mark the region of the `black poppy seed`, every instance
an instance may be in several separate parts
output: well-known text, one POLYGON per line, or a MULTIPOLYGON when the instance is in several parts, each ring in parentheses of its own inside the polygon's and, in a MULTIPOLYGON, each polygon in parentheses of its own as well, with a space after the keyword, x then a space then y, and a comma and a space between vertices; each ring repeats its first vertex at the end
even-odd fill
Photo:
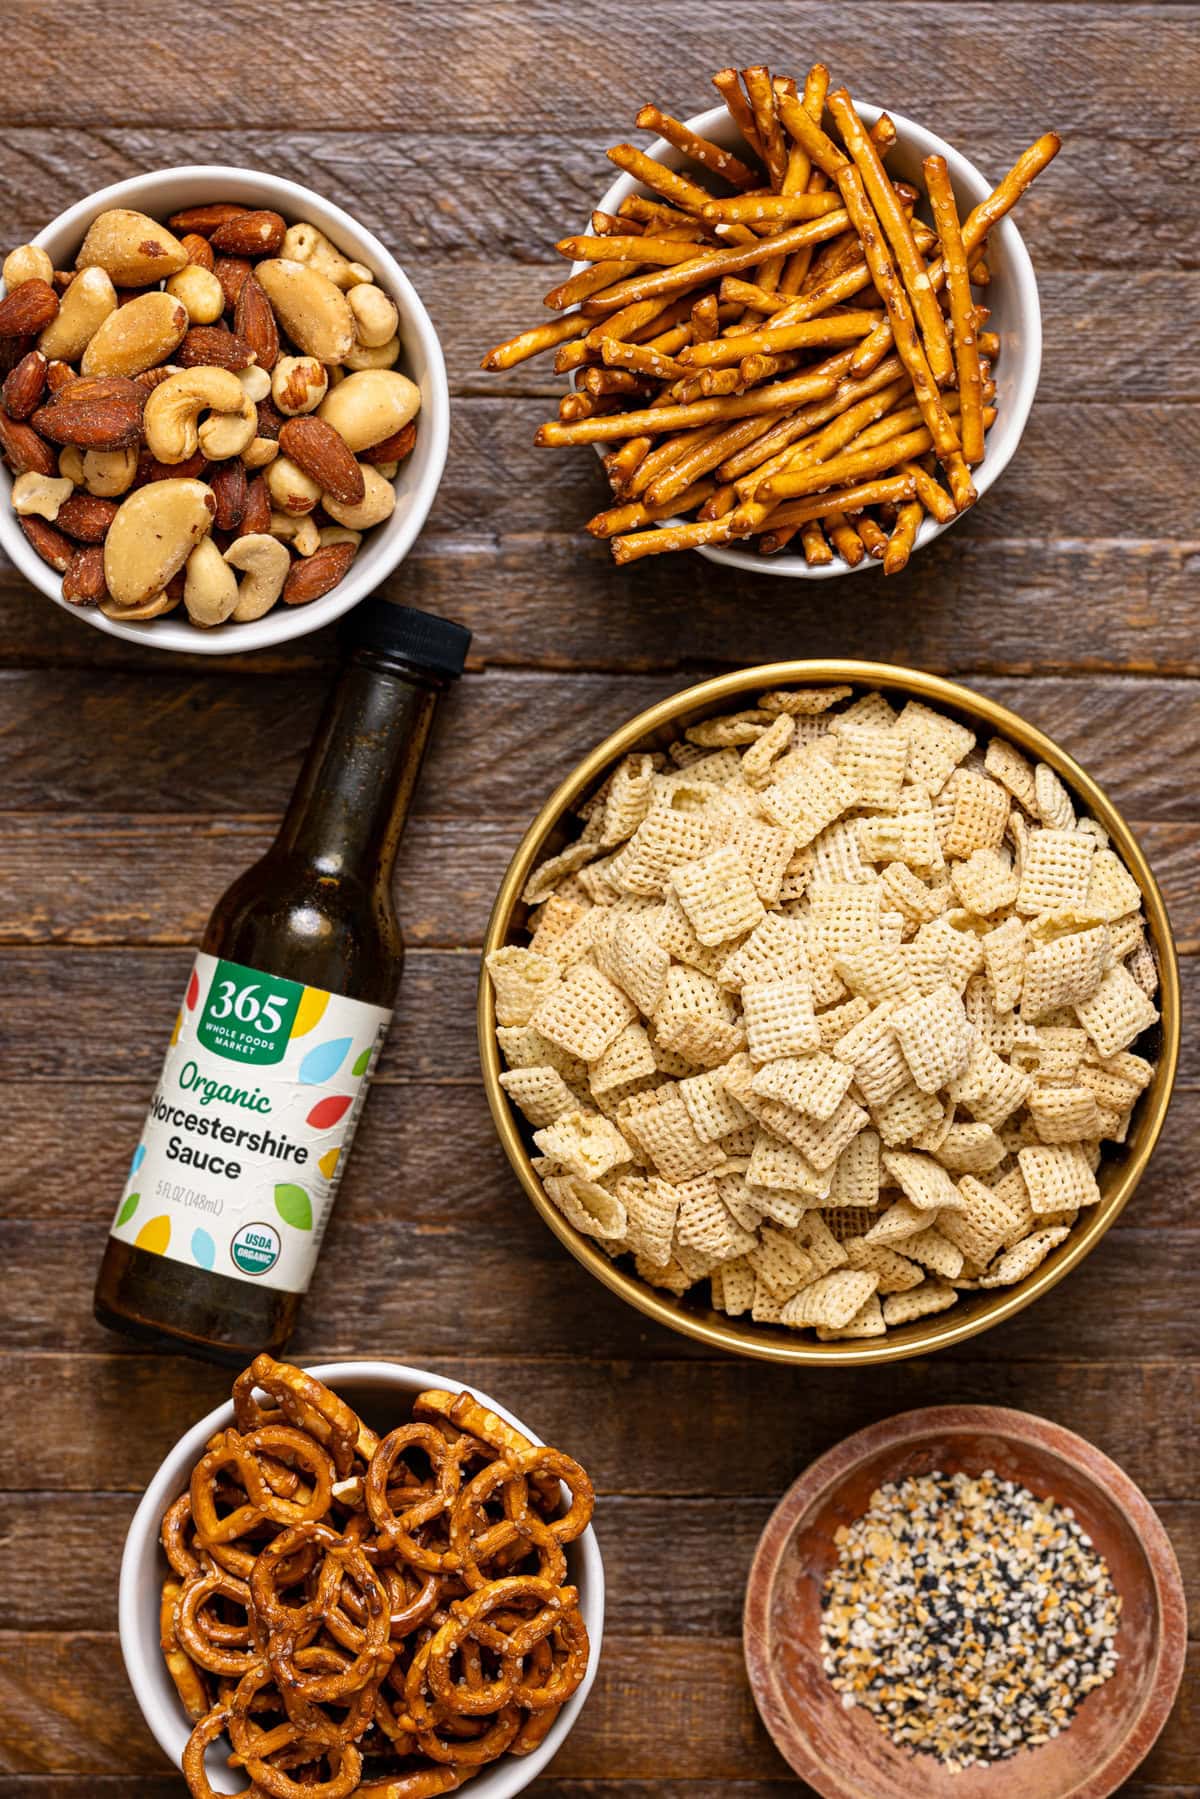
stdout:
POLYGON ((873 1494, 866 1514, 838 1533, 838 1557, 822 1591, 822 1666, 847 1707, 862 1705, 878 1719, 895 1743, 933 1755, 952 1770, 1003 1759, 1061 1733, 1085 1694, 1112 1676, 1119 1656, 1113 1646, 1121 1608, 1106 1565, 1068 1509, 987 1471, 977 1477, 936 1473, 883 1487, 873 1494))

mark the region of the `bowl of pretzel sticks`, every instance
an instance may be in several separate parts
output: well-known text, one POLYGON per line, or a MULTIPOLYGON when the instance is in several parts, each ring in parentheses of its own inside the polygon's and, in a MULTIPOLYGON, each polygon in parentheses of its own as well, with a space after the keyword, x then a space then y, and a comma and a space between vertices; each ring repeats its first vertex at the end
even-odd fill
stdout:
POLYGON ((1148 862, 1116 807, 1080 766, 1037 727, 982 694, 930 674, 879 663, 813 660, 772 664, 722 675, 662 700, 601 743, 550 795, 518 847, 497 898, 484 942, 477 1024, 488 1105, 513 1171, 544 1221, 595 1279, 662 1325, 729 1352, 800 1365, 864 1365, 933 1353, 1004 1322, 1054 1289, 1094 1249, 1135 1191, 1163 1127, 1180 1051, 1179 975, 1169 918, 1148 862))
POLYGON ((818 63, 800 83, 758 66, 713 77, 724 104, 684 121, 647 104, 635 122, 658 135, 646 150, 622 143, 607 154, 623 172, 592 212, 589 231, 559 240, 556 249, 573 260, 572 274, 545 297, 557 317, 494 348, 482 367, 499 371, 550 349, 575 385, 536 436, 547 447, 591 444, 602 457, 615 502, 587 523, 621 563, 692 547, 727 567, 818 579, 880 564, 892 574, 972 506, 1012 460, 1032 406, 1042 357, 1040 311, 1032 263, 1009 212, 1061 146, 1053 132, 1036 139, 995 187, 953 146, 907 117, 853 99, 818 63))
POLYGON ((482 1799, 509 1799, 537 1777, 570 1732, 596 1675, 603 1622, 605 1576, 593 1529, 593 1484, 577 1460, 545 1445, 496 1401, 423 1371, 383 1361, 349 1361, 304 1370, 263 1354, 235 1379, 232 1398, 186 1432, 155 1474, 130 1525, 120 1576, 120 1638, 125 1667, 146 1721, 165 1754, 182 1769, 193 1799, 220 1794, 296 1799, 316 1789, 334 1799, 431 1799, 469 1782, 482 1799))

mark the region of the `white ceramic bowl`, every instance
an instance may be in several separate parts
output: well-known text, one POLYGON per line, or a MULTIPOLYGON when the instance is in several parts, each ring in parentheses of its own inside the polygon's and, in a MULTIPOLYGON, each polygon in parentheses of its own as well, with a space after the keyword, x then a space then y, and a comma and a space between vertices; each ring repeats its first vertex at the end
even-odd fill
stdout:
MULTIPOLYGON (((153 1477, 129 1527, 121 1564, 119 1591, 119 1636, 126 1670, 145 1721, 166 1755, 178 1766, 191 1729, 161 1655, 159 1617, 161 1586, 169 1571, 159 1540, 160 1519, 170 1503, 184 1490, 210 1436, 233 1423, 233 1406, 226 1402, 195 1424, 176 1444, 153 1477)), ((574 1725, 594 1680, 599 1660, 604 1616, 604 1569, 594 1530, 590 1527, 567 1550, 569 1577, 579 1588, 580 1608, 591 1643, 585 1679, 559 1714, 541 1745, 527 1757, 501 1757, 469 1782, 473 1799, 508 1799, 524 1790, 554 1757, 574 1725)), ((347 1399, 377 1429, 385 1431, 408 1419, 410 1399, 427 1388, 458 1390, 464 1383, 451 1377, 384 1361, 355 1360, 314 1366, 311 1371, 347 1399)), ((208 1771, 216 1792, 241 1792, 245 1778, 226 1766, 221 1740, 208 1752, 208 1771)), ((483 1403, 536 1443, 542 1440, 496 1400, 475 1388, 468 1388, 483 1403)))
MULTIPOLYGON (((1040 309, 1032 263, 1011 215, 989 234, 987 255, 992 278, 982 296, 991 313, 987 328, 1001 336, 1001 354, 995 368, 997 418, 987 434, 984 460, 972 470, 979 503, 1013 458, 1031 410, 1040 371, 1042 340, 1040 309)), ((890 173, 924 189, 922 159, 935 153, 945 157, 961 217, 989 194, 994 186, 952 145, 888 107, 898 139, 886 162, 890 173)), ((818 580, 882 566, 872 557, 865 557, 853 571, 838 556, 827 566, 810 567, 801 554, 786 551, 769 557, 750 550, 703 545, 698 553, 716 563, 761 574, 818 580)), ((744 151, 744 143, 725 106, 719 106, 687 120, 692 130, 728 148, 744 151)), ((615 213, 629 194, 646 191, 628 175, 621 176, 598 202, 599 209, 615 213)), ((646 150, 653 159, 675 169, 688 164, 680 151, 658 138, 646 150)), ((948 528, 927 514, 919 529, 914 548, 921 549, 948 528)), ((856 107, 867 126, 877 121, 882 108, 856 100, 856 107)), ((573 274, 589 265, 574 263, 573 274)))
POLYGON ((252 650, 311 633, 339 617, 381 584, 408 552, 428 514, 444 468, 449 443, 449 391, 441 347, 426 309, 401 267, 379 241, 342 209, 295 182, 255 170, 223 165, 189 165, 154 171, 110 185, 69 207, 32 240, 47 250, 56 268, 71 267, 87 227, 102 210, 127 206, 164 221, 175 211, 206 202, 228 201, 276 210, 289 222, 312 220, 349 259, 365 262, 399 309, 403 350, 399 366, 422 390, 416 446, 397 473, 397 505, 389 520, 369 532, 347 576, 325 596, 299 608, 279 604, 258 621, 200 630, 177 612, 138 624, 109 619, 98 607, 74 607, 61 599, 61 577, 37 556, 21 531, 10 504, 11 475, 0 466, 0 546, 32 584, 71 614, 114 636, 171 651, 221 655, 252 650))

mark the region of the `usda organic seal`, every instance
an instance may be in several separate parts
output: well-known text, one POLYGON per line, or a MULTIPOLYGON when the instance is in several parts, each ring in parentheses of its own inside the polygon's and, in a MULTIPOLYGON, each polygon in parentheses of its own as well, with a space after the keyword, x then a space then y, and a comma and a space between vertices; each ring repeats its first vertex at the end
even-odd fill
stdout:
POLYGON ((278 1261, 281 1249, 281 1236, 271 1224, 263 1222, 252 1222, 242 1227, 231 1240, 230 1253, 235 1266, 245 1275, 254 1276, 268 1273, 278 1261))

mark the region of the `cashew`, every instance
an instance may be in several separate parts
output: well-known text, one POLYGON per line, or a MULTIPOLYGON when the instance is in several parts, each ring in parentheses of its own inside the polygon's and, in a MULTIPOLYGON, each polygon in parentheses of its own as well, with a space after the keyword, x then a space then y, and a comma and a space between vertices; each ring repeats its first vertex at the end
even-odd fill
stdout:
POLYGON ((11 503, 15 512, 20 516, 37 515, 50 522, 55 520, 61 507, 74 491, 74 484, 69 478, 45 476, 30 470, 15 477, 11 490, 11 503))
POLYGON ((322 401, 328 388, 328 377, 324 366, 317 358, 310 356, 295 357, 287 356, 279 358, 271 375, 271 397, 278 411, 289 417, 311 412, 322 401))
POLYGON ((127 495, 112 521, 104 543, 104 570, 109 593, 119 608, 142 606, 163 590, 184 563, 193 547, 211 529, 216 503, 210 487, 197 480, 170 478, 148 484, 127 495))
POLYGON ((349 262, 324 234, 312 222, 302 221, 290 227, 285 235, 281 249, 281 257, 307 265, 325 276, 340 289, 347 289, 363 278, 354 273, 356 265, 349 262))
POLYGON ((319 533, 320 548, 324 548, 343 543, 352 543, 357 550, 362 541, 362 533, 340 525, 322 527, 319 533))
POLYGON ((281 454, 268 465, 265 477, 273 508, 293 516, 299 516, 312 511, 322 496, 321 486, 288 457, 281 454))
POLYGON ((205 325, 214 323, 221 318, 225 305, 223 290, 215 274, 197 264, 191 263, 170 277, 165 284, 166 292, 185 306, 190 322, 195 325, 205 325))
POLYGON ((263 289, 282 328, 301 351, 311 354, 323 362, 341 362, 352 348, 355 340, 354 319, 345 296, 329 278, 310 265, 284 258, 271 258, 256 264, 255 275, 263 289))
POLYGON ((116 207, 101 213, 91 224, 76 259, 77 269, 99 266, 105 269, 117 286, 138 287, 154 284, 176 273, 188 263, 188 254, 180 242, 163 226, 143 213, 116 207))
POLYGON ((336 429, 353 453, 367 449, 397 432, 414 417, 420 407, 420 389, 405 376, 393 370, 373 369, 352 374, 329 393, 319 408, 318 416, 336 429))
POLYGON ((153 595, 141 605, 133 607, 122 607, 110 598, 100 601, 99 608, 105 615, 113 619, 132 622, 152 619, 170 612, 180 604, 180 596, 161 591, 153 595))
POLYGON ((390 481, 394 480, 400 465, 398 460, 379 461, 373 465, 381 476, 390 481))
POLYGON ((46 251, 30 243, 12 250, 4 260, 2 274, 8 293, 30 279, 39 278, 50 284, 53 273, 53 264, 46 251))
POLYGON ((73 279, 62 298, 57 316, 41 332, 37 345, 48 358, 73 363, 81 356, 93 336, 109 315, 117 310, 117 298, 112 279, 103 268, 88 268, 73 279))
POLYGON ((112 450, 86 450, 82 457, 82 482, 88 492, 99 497, 117 497, 129 489, 136 476, 138 461, 137 451, 131 448, 112 450))
POLYGON ((383 291, 375 285, 362 283, 349 290, 347 297, 355 322, 357 339, 360 345, 376 348, 385 344, 398 332, 399 310, 383 291))
POLYGON ((271 392, 272 380, 270 373, 256 364, 252 364, 242 370, 236 371, 237 377, 247 397, 255 403, 266 399, 271 392))
POLYGON ((236 540, 225 552, 225 561, 234 568, 245 572, 239 585, 237 603, 231 615, 233 622, 249 622, 263 616, 274 605, 283 589, 291 564, 291 557, 286 545, 268 534, 252 533, 236 540))
POLYGON ((230 618, 238 602, 238 584, 236 574, 211 538, 206 536, 200 540, 187 558, 183 602, 193 624, 205 627, 217 626, 230 618))
POLYGON ((322 494, 322 503, 326 512, 338 523, 356 530, 364 530, 387 519, 395 509, 396 497, 394 487, 371 464, 359 463, 364 479, 364 498, 355 505, 341 505, 328 493, 322 494))
POLYGON ((353 372, 378 368, 391 368, 398 361, 401 350, 401 342, 398 335, 394 335, 381 345, 372 348, 357 342, 344 359, 346 369, 353 372))
POLYGON ((270 535, 292 546, 300 556, 309 557, 320 547, 320 533, 314 519, 309 515, 296 517, 280 512, 272 511, 270 522, 270 535))
POLYGON ((140 295, 109 315, 94 334, 83 353, 80 372, 85 375, 116 375, 132 377, 167 360, 183 339, 188 327, 188 313, 180 302, 167 293, 155 291, 140 295))
POLYGON ((257 433, 257 412, 234 373, 215 366, 205 365, 183 370, 155 386, 146 401, 143 417, 144 437, 153 456, 169 465, 187 460, 200 447, 211 461, 240 455, 257 433), (207 411, 210 415, 201 426, 198 422, 201 413, 207 411))
POLYGON ((241 459, 246 469, 257 470, 269 465, 279 454, 279 445, 277 440, 257 435, 241 453, 241 459))

